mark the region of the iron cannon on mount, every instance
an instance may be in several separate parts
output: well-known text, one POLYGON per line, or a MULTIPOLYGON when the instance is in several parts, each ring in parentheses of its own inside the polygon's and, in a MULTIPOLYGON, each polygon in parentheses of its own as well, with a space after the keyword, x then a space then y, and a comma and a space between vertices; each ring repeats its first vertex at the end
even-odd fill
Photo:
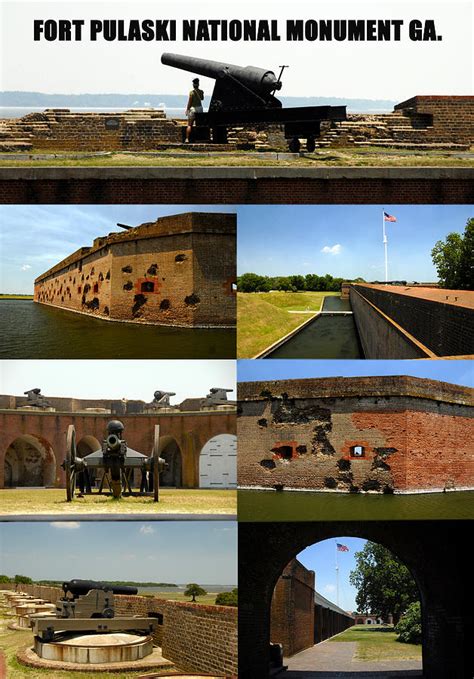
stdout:
POLYGON ((68 503, 73 500, 76 485, 81 493, 92 494, 91 473, 102 471, 98 491, 99 495, 104 492, 104 488, 108 488, 113 497, 118 498, 127 495, 153 495, 154 501, 159 502, 159 474, 167 469, 168 465, 164 459, 159 456, 159 425, 155 425, 153 450, 150 456, 141 453, 130 448, 123 438, 124 425, 119 420, 113 420, 108 423, 105 438, 100 449, 82 457, 78 456, 76 445, 76 435, 74 425, 69 425, 66 440, 66 455, 62 464, 66 477, 66 494, 68 503), (133 490, 136 472, 140 473, 140 485, 139 490, 133 490))
POLYGON ((154 618, 130 617, 115 616, 115 608, 114 595, 136 595, 138 591, 136 587, 126 586, 86 580, 74 579, 63 583, 62 587, 64 594, 56 603, 56 615, 49 617, 31 617, 30 622, 34 635, 44 641, 54 641, 56 633, 69 633, 89 631, 104 633, 118 631, 134 631, 151 634, 158 624, 158 620, 154 618))
POLYGON ((276 91, 282 88, 281 77, 286 66, 281 66, 278 78, 273 71, 251 66, 243 67, 225 63, 168 53, 163 53, 161 59, 162 64, 214 79, 216 80, 211 100, 207 112, 196 113, 196 136, 200 139, 222 144, 227 142, 227 130, 229 126, 262 123, 284 125, 285 138, 289 141, 289 151, 298 152, 301 146, 300 139, 306 139, 307 150, 311 152, 315 149, 316 139, 320 134, 322 121, 337 122, 346 120, 346 106, 320 106, 286 107, 274 96, 276 91))

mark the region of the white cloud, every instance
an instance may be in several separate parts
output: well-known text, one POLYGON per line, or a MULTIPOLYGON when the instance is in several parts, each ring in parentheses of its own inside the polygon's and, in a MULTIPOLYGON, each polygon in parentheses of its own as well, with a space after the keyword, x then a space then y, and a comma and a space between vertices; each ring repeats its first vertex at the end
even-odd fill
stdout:
POLYGON ((23 271, 26 271, 32 268, 29 264, 24 264, 21 266, 21 270, 23 271))
POLYGON ((336 255, 340 254, 342 248, 341 244, 336 244, 332 246, 324 246, 321 251, 323 253, 327 254, 336 255))
POLYGON ((54 522, 50 523, 50 526, 54 528, 61 529, 72 530, 79 529, 81 526, 79 522, 70 521, 66 521, 64 522, 54 522))
POLYGON ((144 525, 140 527, 139 532, 139 533, 143 535, 147 535, 155 533, 155 529, 150 525, 144 525))

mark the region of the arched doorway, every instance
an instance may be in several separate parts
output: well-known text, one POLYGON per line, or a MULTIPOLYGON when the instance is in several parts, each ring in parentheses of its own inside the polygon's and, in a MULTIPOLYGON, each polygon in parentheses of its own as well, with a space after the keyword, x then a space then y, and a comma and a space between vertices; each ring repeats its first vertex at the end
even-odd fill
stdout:
POLYGON ((171 436, 165 436, 160 439, 159 450, 160 457, 164 459, 168 465, 168 467, 160 476, 160 485, 166 487, 175 487, 177 488, 182 486, 182 456, 180 448, 176 440, 171 436))
POLYGON ((44 438, 34 435, 25 434, 16 438, 9 446, 6 452, 4 468, 5 476, 5 487, 29 487, 54 486, 56 475, 56 459, 51 444, 44 438))
POLYGON ((206 488, 235 488, 237 484, 236 462, 237 450, 237 436, 229 434, 220 434, 210 439, 201 450, 199 462, 199 487, 206 488))
POLYGON ((423 676, 427 679, 442 679, 448 676, 460 679, 471 674, 472 662, 468 624, 471 618, 470 603, 465 594, 465 583, 471 581, 470 565, 465 556, 466 521, 376 521, 356 522, 335 520, 330 522, 240 522, 239 527, 239 638, 240 679, 265 678, 269 676, 270 645, 270 608, 274 587, 285 566, 310 544, 344 535, 362 538, 382 545, 394 553, 410 570, 418 586, 422 609, 423 662, 423 676))

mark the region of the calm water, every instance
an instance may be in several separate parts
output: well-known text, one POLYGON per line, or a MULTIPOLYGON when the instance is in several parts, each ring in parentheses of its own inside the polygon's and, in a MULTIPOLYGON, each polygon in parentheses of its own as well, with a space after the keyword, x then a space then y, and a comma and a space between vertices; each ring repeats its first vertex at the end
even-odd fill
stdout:
POLYGON ((328 296, 324 298, 323 311, 351 311, 351 305, 349 299, 342 299, 336 296, 328 296))
MULTIPOLYGON (((326 315, 322 314, 293 337, 272 352, 267 358, 334 359, 354 359, 363 358, 357 331, 354 320, 353 315, 326 315)), ((337 301, 346 301, 328 297, 337 301)))
POLYGON ((239 521, 319 521, 352 520, 357 521, 380 520, 474 519, 474 491, 409 495, 362 495, 310 492, 238 490, 238 513, 239 521))
POLYGON ((236 358, 236 331, 221 329, 216 330, 175 328, 116 323, 89 317, 34 303, 30 300, 0 300, 0 357, 5 358, 196 358, 236 358))

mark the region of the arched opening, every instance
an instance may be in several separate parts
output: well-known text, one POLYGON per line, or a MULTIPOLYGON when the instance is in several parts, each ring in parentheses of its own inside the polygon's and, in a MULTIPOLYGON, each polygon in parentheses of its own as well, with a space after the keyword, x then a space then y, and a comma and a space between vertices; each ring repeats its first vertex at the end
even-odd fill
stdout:
POLYGON ((337 539, 323 540, 307 547, 288 563, 278 577, 272 596, 270 616, 270 656, 274 672, 285 665, 293 678, 293 673, 302 679, 313 677, 316 671, 323 676, 341 676, 346 670, 363 671, 365 676, 378 676, 379 662, 384 662, 384 671, 397 676, 422 676, 421 643, 401 644, 393 623, 392 612, 397 622, 411 605, 420 601, 419 591, 407 567, 382 545, 358 538, 342 537, 337 539), (393 588, 387 587, 387 579, 392 576, 397 585, 393 588), (379 570, 384 570, 384 576, 377 579, 379 570), (377 647, 377 660, 372 656, 377 647), (378 610, 370 609, 374 604, 378 610))
POLYGON ((200 454, 199 465, 199 487, 206 488, 235 488, 237 484, 237 471, 236 467, 237 445, 237 436, 229 434, 221 434, 211 438, 203 447, 200 454))
MULTIPOLYGON (((86 435, 79 440, 76 445, 77 456, 80 458, 84 458, 88 455, 101 449, 101 444, 93 435, 86 435)), ((88 474, 89 482, 91 486, 96 486, 96 480, 101 477, 97 473, 97 468, 88 468, 86 473, 88 474)), ((86 479, 82 479, 78 475, 77 484, 80 489, 86 481, 86 479)), ((83 472, 79 473, 83 475, 83 472)))
POLYGON ((54 486, 56 474, 56 459, 51 444, 43 438, 33 435, 26 434, 18 437, 10 444, 6 452, 4 468, 5 478, 4 487, 29 487, 54 486))
POLYGON ((180 448, 174 437, 167 436, 160 439, 160 444, 159 448, 160 452, 160 457, 166 461, 168 468, 164 470, 160 476, 160 485, 167 487, 182 487, 182 456, 180 448))

